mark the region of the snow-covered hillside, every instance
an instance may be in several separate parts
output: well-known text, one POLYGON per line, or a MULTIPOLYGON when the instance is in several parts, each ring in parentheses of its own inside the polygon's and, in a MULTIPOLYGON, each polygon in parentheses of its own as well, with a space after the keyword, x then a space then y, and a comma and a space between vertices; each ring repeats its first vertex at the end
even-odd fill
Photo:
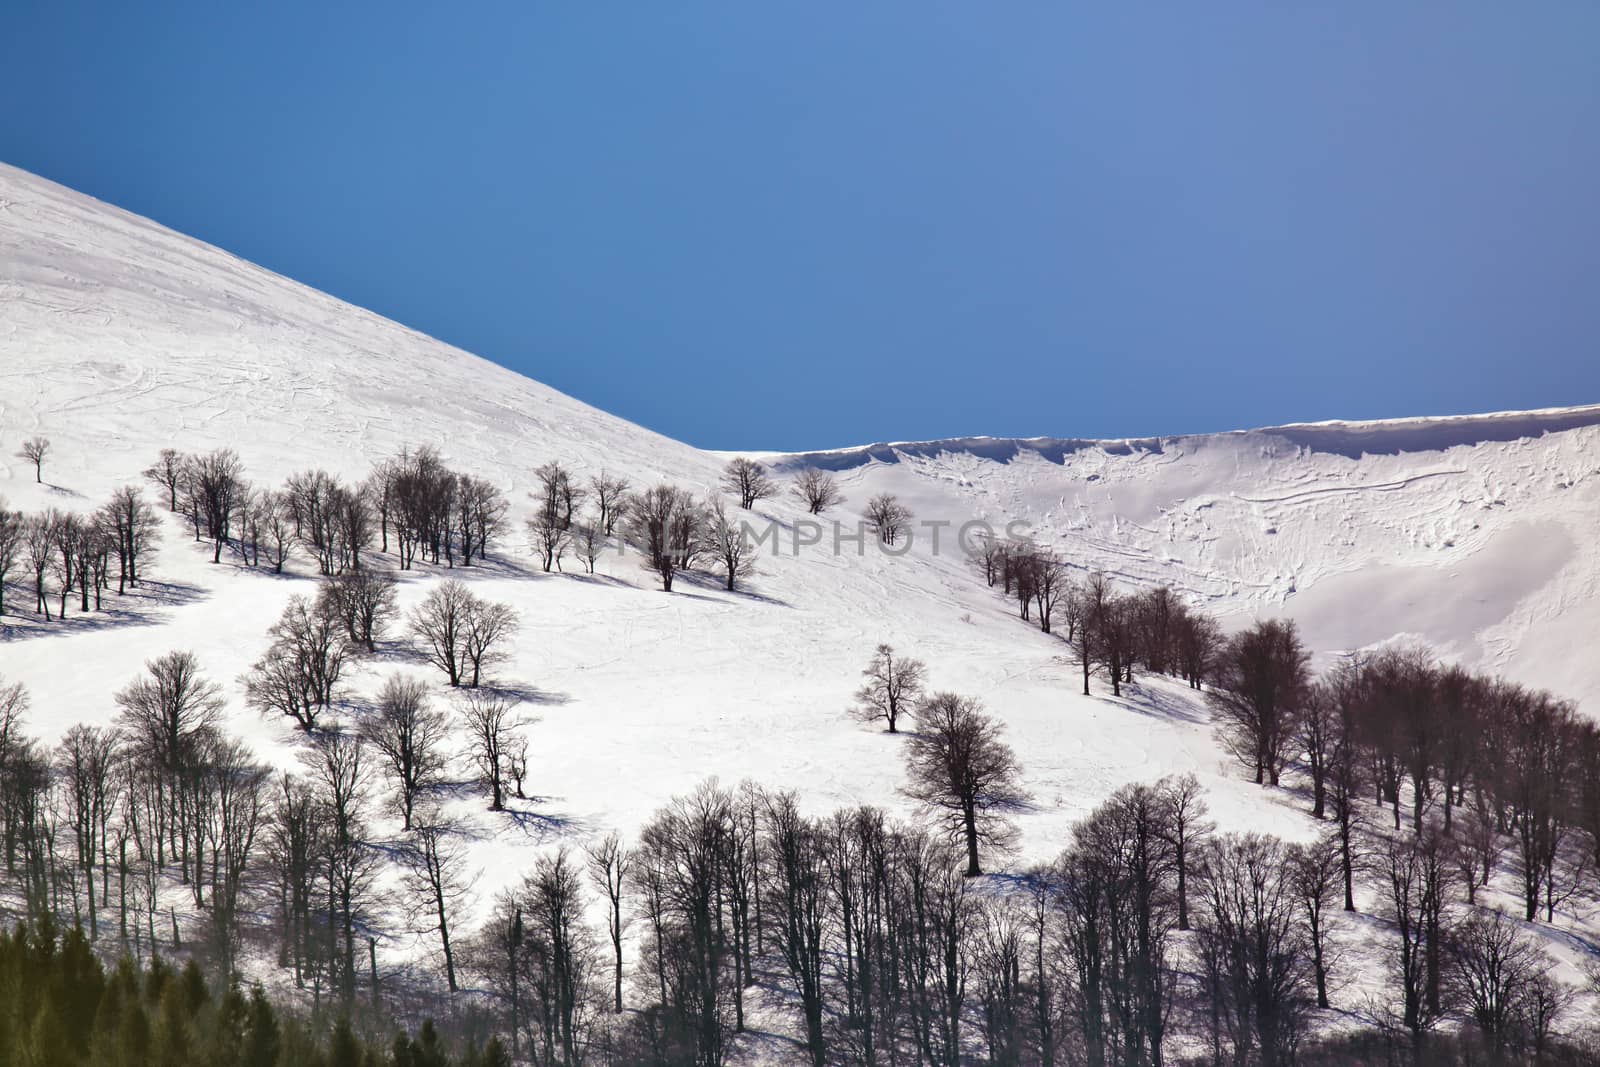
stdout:
MULTIPOLYGON (((527 868, 525 848, 640 825, 664 800, 710 776, 798 790, 810 810, 871 801, 905 812, 899 740, 853 722, 844 712, 875 644, 885 641, 928 662, 934 687, 976 695, 1004 722, 1035 804, 1022 818, 1022 863, 1055 855, 1073 823, 1121 783, 1191 770, 1202 777, 1219 824, 1305 837, 1315 831, 1296 797, 1248 786, 1214 744, 1207 710, 1180 686, 1151 681, 1121 700, 1081 697, 1065 644, 1019 622, 961 555, 920 528, 904 557, 823 544, 792 551, 798 504, 779 498, 757 508, 788 534, 744 594, 695 579, 664 595, 634 557, 606 556, 597 576, 539 574, 520 532, 532 470, 546 461, 710 491, 725 459, 626 423, 511 372, 123 212, 11 168, 0 167, 0 492, 14 509, 91 509, 116 485, 136 482, 159 448, 236 448, 250 477, 267 484, 314 466, 354 479, 403 445, 435 444, 454 467, 492 480, 510 495, 516 525, 487 566, 456 574, 521 613, 521 638, 499 677, 523 692, 532 715, 531 800, 503 819, 477 811, 480 903, 527 868), (52 440, 43 486, 13 451, 34 433, 52 440)), ((1022 520, 1076 563, 1136 585, 1167 581, 1222 615, 1290 613, 1323 652, 1415 634, 1455 657, 1600 705, 1600 664, 1590 650, 1600 623, 1600 407, 1518 415, 1311 426, 1126 442, 967 439, 767 457, 781 473, 816 464, 838 471, 851 520, 874 492, 895 491, 923 521, 1022 520)), ((292 764, 300 736, 243 708, 240 679, 290 595, 312 588, 314 568, 300 559, 286 580, 224 562, 218 566, 168 517, 152 586, 108 611, 46 625, 6 616, 0 674, 29 686, 35 730, 52 739, 76 721, 109 722, 113 696, 154 654, 189 648, 229 695, 232 724, 268 758, 292 764)), ((386 674, 428 670, 392 645, 349 675, 352 692, 371 695, 386 674)), ((401 607, 418 602, 439 573, 427 567, 404 576, 401 607)))
POLYGON ((1600 557, 1594 538, 1600 518, 1600 406, 1478 416, 1294 425, 1230 433, 1122 441, 971 439, 882 445, 773 458, 780 467, 822 466, 837 472, 853 498, 893 491, 924 515, 1018 519, 1084 569, 1100 569, 1132 585, 1170 584, 1224 617, 1287 615, 1298 620, 1310 645, 1324 652, 1365 647, 1400 636, 1419 638, 1454 660, 1559 692, 1587 704, 1600 704, 1600 663, 1587 651, 1600 624, 1600 557))

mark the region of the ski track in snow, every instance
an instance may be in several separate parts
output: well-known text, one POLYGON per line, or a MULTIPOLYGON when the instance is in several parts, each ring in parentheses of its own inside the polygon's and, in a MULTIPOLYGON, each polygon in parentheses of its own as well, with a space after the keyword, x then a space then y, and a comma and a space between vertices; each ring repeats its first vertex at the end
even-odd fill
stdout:
MULTIPOLYGON (((535 573, 520 531, 532 469, 546 462, 711 490, 726 459, 634 426, 488 362, 25 173, 0 165, 0 491, 13 507, 90 509, 117 485, 136 482, 159 448, 237 448, 252 479, 271 484, 312 465, 354 480, 401 445, 436 444, 454 467, 494 480, 511 498, 513 527, 490 565, 452 572, 521 612, 521 637, 497 677, 528 696, 531 793, 512 816, 492 817, 475 796, 453 802, 474 827, 475 908, 530 869, 534 850, 616 828, 630 835, 667 799, 710 777, 798 791, 809 812, 876 802, 902 815, 900 742, 845 715, 861 669, 880 640, 928 662, 933 687, 977 695, 1005 724, 1034 796, 1016 865, 1050 858, 1066 844, 1072 824, 1121 784, 1190 770, 1201 777, 1218 824, 1304 839, 1316 832, 1300 796, 1247 785, 1214 744, 1207 709, 1184 688, 1161 680, 1137 685, 1125 699, 1084 698, 1065 644, 1022 623, 957 554, 932 554, 923 530, 904 558, 815 547, 764 559, 746 594, 689 576, 667 597, 632 558, 605 557, 598 576, 535 573), (34 432, 52 438, 44 487, 12 452, 34 432)), ((1358 619, 1364 644, 1409 634, 1481 669, 1505 673, 1600 707, 1600 670, 1591 649, 1600 621, 1600 408, 1455 420, 1325 425, 1130 442, 969 439, 766 457, 781 474, 811 462, 835 469, 848 499, 837 518, 853 523, 871 495, 893 491, 925 519, 963 521, 1021 519, 1077 567, 1104 570, 1126 587, 1167 582, 1233 626, 1262 615, 1303 613, 1310 635, 1333 631, 1326 619, 1358 619)), ((34 729, 52 741, 74 722, 110 723, 114 694, 156 654, 190 648, 229 697, 231 727, 276 765, 294 767, 301 737, 244 709, 241 678, 289 597, 315 591, 304 559, 284 578, 218 564, 169 515, 149 587, 101 612, 45 627, 12 615, 0 620, 0 674, 29 686, 34 729)), ((347 674, 351 693, 369 697, 393 671, 434 676, 393 641, 347 674)), ((382 954, 395 967, 429 947, 397 924, 382 954)), ((416 604, 441 573, 426 566, 402 577, 401 608, 416 604)), ((788 529, 806 517, 786 498, 757 506, 788 529)), ((1562 968, 1576 976, 1577 950, 1561 942, 1562 968)), ((749 1062, 778 1056, 751 1043, 749 1062)))

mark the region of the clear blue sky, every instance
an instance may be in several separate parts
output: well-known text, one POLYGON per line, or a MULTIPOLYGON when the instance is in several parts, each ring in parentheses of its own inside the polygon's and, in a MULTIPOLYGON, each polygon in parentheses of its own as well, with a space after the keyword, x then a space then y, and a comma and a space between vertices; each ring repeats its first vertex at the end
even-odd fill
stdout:
POLYGON ((0 158, 130 209, 512 367, 604 408, 707 448, 801 448, 979 433, 1117 436, 1209 430, 1293 420, 1448 412, 1600 402, 1600 5, 1592 0, 1174 4, 1026 2, 704 3, 105 3, 11 0, 0 24, 0 158))

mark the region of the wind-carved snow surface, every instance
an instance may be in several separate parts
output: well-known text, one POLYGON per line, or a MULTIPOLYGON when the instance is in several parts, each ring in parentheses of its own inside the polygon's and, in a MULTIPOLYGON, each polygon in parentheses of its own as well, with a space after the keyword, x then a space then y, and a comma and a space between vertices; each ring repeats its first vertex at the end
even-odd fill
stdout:
POLYGON ((1600 626, 1600 556, 1593 543, 1600 514, 1600 406, 1484 416, 1298 425, 1221 434, 1123 441, 970 439, 875 446, 773 458, 783 468, 818 465, 834 470, 854 498, 893 491, 923 515, 1018 519, 1084 570, 1099 569, 1133 587, 1167 583, 1237 624, 1255 616, 1287 615, 1298 620, 1311 646, 1325 652, 1365 647, 1402 636, 1423 640, 1451 659, 1556 691, 1587 704, 1600 704, 1600 663, 1587 651, 1600 626))
MULTIPOLYGON (((1313 647, 1325 653, 1412 634, 1451 656, 1600 706, 1596 527, 1600 512, 1600 408, 1448 419, 1318 425, 1125 442, 965 439, 767 457, 782 474, 812 463, 835 470, 849 499, 838 517, 853 524, 873 493, 894 491, 924 520, 948 522, 937 553, 924 526, 901 557, 849 542, 792 549, 806 516, 789 498, 761 502, 756 518, 777 524, 784 553, 765 556, 747 592, 725 593, 715 579, 686 576, 664 595, 632 555, 604 557, 597 575, 538 573, 520 531, 532 469, 547 461, 709 491, 725 459, 634 426, 509 371, 138 218, 17 170, 0 166, 0 491, 13 507, 91 509, 116 485, 135 482, 159 449, 235 448, 259 485, 317 466, 353 480, 403 445, 435 444, 453 467, 494 481, 512 498, 514 527, 487 565, 449 572, 521 613, 521 635, 496 680, 525 699, 530 744, 529 797, 496 816, 470 787, 451 791, 453 809, 470 819, 476 910, 530 869, 536 851, 616 829, 631 836, 660 804, 711 776, 798 791, 809 812, 874 802, 903 815, 901 742, 845 715, 871 649, 884 640, 930 664, 932 686, 977 696, 1005 725, 1034 799, 1014 866, 1050 859, 1067 844, 1071 825, 1121 784, 1190 771, 1199 774, 1220 827, 1312 837, 1304 796, 1249 786, 1216 746, 1206 706, 1180 685, 1142 679, 1124 699, 1084 698, 1065 644, 1020 622, 953 547, 951 529, 969 519, 1020 520, 1083 569, 1101 568, 1129 587, 1166 581, 1233 622, 1284 612, 1300 620, 1313 647), (42 487, 14 451, 34 433, 52 439, 42 487)), ((303 738, 281 720, 263 720, 244 707, 240 676, 267 647, 266 632, 291 595, 314 592, 314 569, 299 559, 285 578, 220 564, 170 516, 146 589, 49 626, 11 615, 0 621, 0 673, 32 691, 34 729, 52 741, 74 722, 111 722, 114 693, 166 650, 191 649, 228 694, 231 727, 276 764, 294 766, 303 738)), ((454 700, 397 636, 348 673, 351 721, 389 673, 423 674, 447 707, 454 700)), ((432 942, 395 921, 380 952, 391 967, 430 950, 432 942)), ((402 576, 401 608, 416 604, 443 572, 423 566, 402 576)), ((1552 937, 1571 978, 1574 950, 1552 937)), ((1364 919, 1347 930, 1353 941, 1372 933, 1364 919)))

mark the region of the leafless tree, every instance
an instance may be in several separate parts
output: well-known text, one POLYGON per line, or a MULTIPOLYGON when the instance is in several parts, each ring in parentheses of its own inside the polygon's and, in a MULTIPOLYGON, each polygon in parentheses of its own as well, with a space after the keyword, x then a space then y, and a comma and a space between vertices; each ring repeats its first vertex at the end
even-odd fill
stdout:
POLYGON ((435 449, 426 446, 413 450, 405 451, 390 461, 389 492, 390 523, 396 538, 396 549, 402 570, 410 569, 419 556, 438 564, 442 558, 451 563, 450 534, 457 482, 457 476, 447 469, 435 449))
POLYGON ((21 512, 8 510, 4 499, 0 497, 0 615, 5 614, 5 588, 18 561, 22 557, 25 541, 25 519, 21 512))
POLYGON ((16 454, 20 458, 35 466, 36 478, 36 483, 42 483, 42 462, 51 450, 50 440, 42 436, 36 436, 26 440, 16 454))
MULTIPOLYGON (((1052 624, 1074 591, 1068 566, 1052 551, 1046 548, 1039 548, 1033 553, 1030 585, 1041 631, 1048 634, 1052 632, 1052 624)), ((1069 623, 1069 634, 1078 621, 1073 618, 1069 623)))
POLYGON ((1294 889, 1298 897, 1306 932, 1318 1008, 1329 1008, 1328 980, 1335 958, 1328 929, 1342 890, 1342 868, 1339 842, 1335 834, 1315 841, 1293 847, 1289 856, 1294 889))
POLYGON ((1215 830, 1199 781, 1193 773, 1164 779, 1158 785, 1159 795, 1165 806, 1164 816, 1159 825, 1173 853, 1178 929, 1189 930, 1188 890, 1191 871, 1195 863, 1197 847, 1215 830))
POLYGON ((321 735, 308 759, 317 782, 320 809, 326 820, 326 889, 341 941, 342 955, 338 969, 342 993, 347 1004, 353 999, 356 982, 355 930, 368 906, 380 860, 369 838, 366 810, 369 773, 364 742, 360 736, 336 728, 321 735))
POLYGON ((737 498, 742 509, 749 510, 760 500, 775 495, 777 487, 762 464, 745 457, 736 457, 727 464, 722 475, 721 486, 725 491, 737 498))
POLYGON ((709 551, 722 571, 728 591, 735 590, 738 582, 756 574, 756 546, 749 538, 742 522, 730 518, 721 496, 713 498, 709 506, 705 526, 709 551))
POLYGON ((874 528, 882 542, 889 545, 895 545, 912 518, 912 512, 892 494, 882 493, 869 500, 865 513, 867 520, 874 528))
POLYGON ((376 641, 396 616, 396 580, 391 573, 370 568, 350 570, 325 580, 319 590, 318 611, 339 620, 344 626, 349 642, 371 652, 376 652, 376 641))
POLYGON ((469 753, 483 783, 489 787, 491 794, 490 811, 503 811, 508 752, 515 732, 524 725, 517 716, 516 703, 500 694, 479 690, 468 694, 463 716, 470 740, 469 753))
POLYGON ((923 691, 926 669, 921 661, 897 656, 891 646, 885 643, 877 646, 872 660, 863 672, 866 681, 856 693, 852 714, 861 722, 885 721, 889 733, 896 733, 900 717, 914 712, 923 691))
POLYGON ((220 956, 223 972, 232 975, 240 938, 239 917, 250 868, 256 857, 256 843, 263 826, 268 796, 269 769, 256 762, 247 746, 218 734, 212 735, 202 760, 202 841, 210 850, 210 912, 212 945, 220 956))
POLYGON ((316 729, 318 719, 332 707, 350 645, 339 619, 301 595, 291 597, 282 615, 269 632, 272 642, 264 656, 255 663, 245 679, 247 702, 261 712, 288 715, 306 732, 316 729))
POLYGON ((63 520, 62 514, 54 509, 47 512, 26 517, 22 527, 22 543, 29 568, 34 578, 35 606, 47 622, 51 618, 49 602, 46 590, 46 577, 52 570, 56 559, 57 547, 57 535, 63 520))
POLYGON ((1005 564, 1006 546, 991 533, 984 533, 975 537, 969 547, 973 561, 984 578, 987 586, 993 588, 1001 576, 1005 564))
POLYGON ((176 513, 178 509, 178 492, 183 480, 187 458, 183 453, 171 448, 165 448, 160 451, 156 461, 142 472, 145 478, 168 493, 169 501, 169 511, 176 513))
POLYGON ((583 917, 588 905, 583 889, 582 871, 564 847, 539 859, 532 875, 525 879, 518 895, 525 917, 527 972, 533 998, 542 1009, 530 1019, 532 1044, 541 1050, 540 1063, 575 1067, 583 1062, 597 990, 594 980, 595 944, 583 917))
POLYGON ((1204 900, 1197 927, 1206 996, 1221 1017, 1236 1063, 1291 1064, 1307 1024, 1304 1007, 1311 982, 1300 906, 1288 850, 1278 839, 1257 834, 1227 835, 1208 843, 1204 861, 1204 900))
POLYGON ((336 485, 331 496, 335 529, 331 544, 335 552, 332 571, 339 574, 347 569, 359 570, 361 566, 360 551, 369 547, 373 539, 375 512, 372 502, 364 487, 348 488, 336 485))
POLYGON ((445 673, 451 687, 460 687, 466 664, 466 649, 472 611, 477 598, 460 582, 452 579, 442 582, 430 591, 422 603, 412 610, 409 617, 411 631, 429 661, 445 673))
POLYGON ((280 963, 286 966, 292 963, 296 985, 303 987, 308 977, 315 978, 323 964, 322 940, 314 929, 315 899, 320 896, 317 885, 328 842, 327 825, 318 795, 306 781, 285 773, 279 780, 267 825, 267 851, 277 883, 282 931, 280 963))
POLYGON ((595 500, 598 513, 598 523, 604 537, 609 538, 615 535, 617 525, 625 515, 627 495, 630 485, 626 479, 603 472, 591 478, 589 488, 595 500))
MULTIPOLYGON (((1171 807, 1158 788, 1131 784, 1120 789, 1073 829, 1072 845, 1057 862, 1053 873, 1064 955, 1076 987, 1074 1009, 1087 1063, 1163 1063, 1165 1038, 1176 986, 1171 937, 1176 927, 1175 879, 1176 860, 1167 823, 1171 807)), ((1220 972, 1213 966, 1204 977, 1214 981, 1220 972)))
POLYGON ((506 752, 506 769, 512 783, 514 795, 519 799, 527 799, 524 788, 529 766, 528 756, 529 744, 526 737, 519 735, 513 735, 508 744, 506 752))
POLYGON ((1383 846, 1380 867, 1387 907, 1387 917, 1393 922, 1397 936, 1394 977, 1400 995, 1403 1023, 1417 1039, 1437 1024, 1443 1014, 1443 958, 1447 911, 1446 888, 1448 879, 1447 848, 1445 840, 1431 831, 1414 840, 1389 839, 1383 846))
POLYGON ((1452 855, 1455 867, 1465 889, 1468 905, 1476 905, 1478 890, 1487 886, 1504 850, 1499 826, 1489 798, 1481 792, 1475 794, 1458 823, 1456 833, 1456 846, 1452 855))
POLYGON ((1218 652, 1225 643, 1219 623, 1208 615, 1191 612, 1185 614, 1179 621, 1176 639, 1175 653, 1181 675, 1193 689, 1199 690, 1212 673, 1218 652))
POLYGON ((1255 783, 1276 785, 1294 746, 1296 725, 1305 704, 1309 686, 1308 657, 1292 621, 1268 619, 1236 635, 1225 648, 1216 671, 1216 686, 1208 695, 1220 719, 1223 742, 1241 763, 1253 771, 1255 783))
POLYGON ((160 524, 155 512, 145 501, 137 488, 126 486, 115 491, 110 500, 99 512, 99 525, 111 542, 119 562, 118 593, 122 593, 127 586, 137 586, 140 562, 148 563, 154 552, 154 543, 160 524))
POLYGON ((527 527, 532 544, 545 572, 560 568, 560 562, 571 540, 571 517, 565 508, 565 492, 572 484, 571 474, 558 464, 549 463, 535 471, 540 486, 533 495, 534 510, 527 520, 527 527))
POLYGON ((1465 1013, 1497 1053, 1516 1043, 1517 1031, 1527 1017, 1537 978, 1551 966, 1547 955, 1500 911, 1475 912, 1450 929, 1447 978, 1465 1013))
POLYGON ((506 646, 516 634, 518 627, 518 614, 508 605, 472 596, 468 602, 462 644, 463 684, 476 689, 489 668, 507 657, 506 646))
POLYGON ((418 800, 441 783, 449 760, 445 747, 448 736, 448 723, 443 713, 431 704, 425 684, 418 678, 390 676, 379 691, 375 713, 364 723, 362 734, 381 759, 394 784, 404 830, 412 829, 413 814, 418 800))
POLYGON ((802 1007, 807 1047, 813 1067, 823 1067, 828 1061, 825 1030, 825 957, 829 891, 825 853, 827 840, 820 826, 801 815, 793 793, 783 793, 769 799, 767 817, 772 873, 769 908, 775 941, 802 1007))
POLYGON ((508 503, 503 493, 493 484, 485 480, 462 474, 457 480, 455 499, 458 514, 457 525, 461 542, 463 563, 470 566, 474 558, 486 558, 488 546, 504 532, 508 503))
POLYGON ((607 544, 607 537, 601 522, 579 521, 573 526, 572 535, 575 552, 585 567, 586 573, 594 574, 598 560, 605 551, 607 544))
POLYGON ((614 1011, 620 1014, 623 1010, 623 939, 627 928, 622 907, 626 888, 631 880, 633 860, 632 851, 625 846, 617 833, 612 832, 587 848, 588 868, 592 882, 604 895, 608 906, 607 922, 613 953, 614 1011))
POLYGON ((845 498, 832 475, 814 468, 808 468, 798 474, 792 487, 792 494, 803 503, 810 514, 819 515, 831 507, 837 506, 845 502, 845 498))
POLYGON ((936 693, 920 705, 917 712, 918 732, 912 737, 907 752, 908 795, 944 822, 950 838, 965 843, 968 877, 982 874, 981 850, 1009 850, 1016 836, 1007 816, 1022 808, 1028 798, 1020 783, 1020 768, 1010 747, 1000 740, 1001 725, 984 713, 977 701, 951 693, 936 693))
POLYGON ((630 538, 639 546, 645 557, 645 566, 657 573, 664 591, 670 592, 675 574, 682 568, 684 558, 693 552, 693 546, 685 542, 686 524, 693 524, 695 507, 691 494, 675 486, 663 484, 630 497, 627 511, 627 528, 630 538))
POLYGON ((405 879, 415 916, 425 917, 425 931, 439 935, 448 989, 453 993, 458 990, 456 958, 452 937, 456 916, 469 897, 469 873, 466 869, 467 852, 459 837, 459 829, 438 812, 430 810, 419 814, 409 839, 399 851, 405 879))
POLYGON ((240 511, 248 500, 248 488, 243 476, 243 468, 238 456, 232 449, 224 448, 195 458, 190 467, 194 495, 208 535, 213 542, 213 563, 219 563, 223 546, 231 542, 240 511))
MULTIPOLYGON (((74 841, 74 858, 86 886, 88 925, 91 941, 99 938, 99 927, 95 893, 95 876, 100 833, 108 817, 117 748, 114 733, 100 728, 77 723, 64 734, 56 754, 57 778, 65 798, 74 841)), ((0 772, 4 772, 5 750, 10 744, 6 712, 0 707, 0 772)), ((0 687, 0 705, 6 703, 6 689, 0 687)), ((74 912, 78 912, 75 892, 74 912)))
POLYGON ((258 549, 265 551, 274 573, 281 573, 296 539, 292 510, 287 499, 284 495, 267 490, 256 493, 251 505, 258 549))

